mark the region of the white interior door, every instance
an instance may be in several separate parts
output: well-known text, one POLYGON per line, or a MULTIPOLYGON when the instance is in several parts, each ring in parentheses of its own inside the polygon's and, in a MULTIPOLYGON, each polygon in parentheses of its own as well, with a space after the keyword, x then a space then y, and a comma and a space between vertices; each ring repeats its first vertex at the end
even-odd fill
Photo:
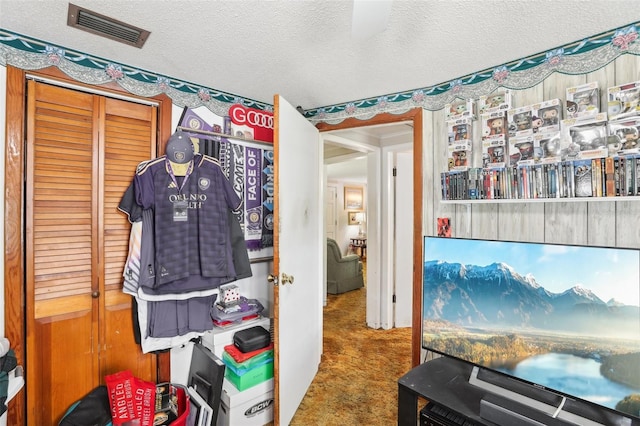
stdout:
POLYGON ((274 419, 277 425, 288 425, 317 372, 322 349, 322 271, 324 247, 321 173, 322 157, 319 131, 292 106, 277 94, 274 100, 275 135, 274 140, 275 170, 274 177, 276 189, 274 243, 274 274, 278 279, 278 285, 274 287, 275 401, 274 419))

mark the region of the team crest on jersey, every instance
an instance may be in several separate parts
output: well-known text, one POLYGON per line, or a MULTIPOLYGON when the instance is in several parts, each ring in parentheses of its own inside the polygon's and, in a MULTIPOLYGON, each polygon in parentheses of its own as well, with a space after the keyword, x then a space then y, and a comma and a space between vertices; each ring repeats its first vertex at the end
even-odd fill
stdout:
POLYGON ((202 178, 199 179, 198 183, 199 187, 201 190, 205 190, 209 188, 210 184, 210 180, 211 179, 202 177, 202 178))

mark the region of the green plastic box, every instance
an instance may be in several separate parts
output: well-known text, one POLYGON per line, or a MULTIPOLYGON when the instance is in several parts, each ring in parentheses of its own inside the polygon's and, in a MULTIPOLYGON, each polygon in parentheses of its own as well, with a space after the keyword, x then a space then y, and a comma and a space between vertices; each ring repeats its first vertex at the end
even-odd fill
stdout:
POLYGON ((232 356, 225 351, 223 353, 223 361, 227 367, 231 368, 236 374, 240 375, 244 374, 248 371, 267 363, 270 361, 273 362, 273 349, 271 349, 246 360, 246 361, 239 363, 234 360, 232 356))
POLYGON ((241 376, 235 373, 229 368, 225 368, 225 378, 230 381, 240 392, 265 381, 273 377, 273 362, 270 362, 250 370, 241 376))

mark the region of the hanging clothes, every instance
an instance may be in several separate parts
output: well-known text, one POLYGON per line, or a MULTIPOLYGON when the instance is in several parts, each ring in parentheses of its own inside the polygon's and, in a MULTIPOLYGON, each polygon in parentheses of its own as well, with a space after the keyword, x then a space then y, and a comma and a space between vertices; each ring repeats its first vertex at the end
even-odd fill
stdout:
POLYGON ((196 154, 185 176, 180 179, 175 176, 166 156, 148 163, 134 176, 134 189, 137 203, 144 209, 153 209, 155 225, 155 282, 150 292, 157 293, 205 289, 225 283, 235 278, 229 229, 228 210, 237 210, 241 201, 224 175, 215 159, 196 154))
POLYGON ((170 348, 184 343, 212 328, 210 309, 215 299, 219 285, 252 275, 244 234, 232 210, 240 203, 215 159, 197 154, 190 163, 184 176, 175 176, 165 156, 139 164, 132 184, 123 196, 119 209, 128 215, 132 223, 129 252, 124 274, 124 292, 135 297, 138 315, 140 342, 144 353, 170 348), (159 281, 157 271, 164 271, 168 265, 180 271, 172 275, 183 277, 168 281, 166 275, 159 281), (167 239, 175 241, 179 235, 181 244, 172 246, 172 250, 157 250, 158 244, 166 244, 167 239), (173 264, 159 262, 160 259, 180 257, 190 261, 173 264), (169 221, 167 204, 179 203, 177 213, 175 208, 169 221), (202 264, 213 257, 224 262, 202 264), (158 210, 162 215, 158 226, 158 210), (216 272, 212 266, 220 268, 216 272))

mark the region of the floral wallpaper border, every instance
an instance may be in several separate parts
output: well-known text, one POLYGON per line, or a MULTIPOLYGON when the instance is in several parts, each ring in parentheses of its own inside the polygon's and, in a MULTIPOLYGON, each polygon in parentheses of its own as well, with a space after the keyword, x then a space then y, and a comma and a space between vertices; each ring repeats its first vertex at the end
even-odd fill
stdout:
MULTIPOLYGON (((433 111, 439 110, 457 98, 464 99, 475 98, 492 92, 499 87, 514 89, 526 89, 539 83, 554 72, 569 74, 585 74, 599 69, 623 54, 640 55, 640 44, 638 33, 640 26, 639 22, 603 33, 551 50, 446 82, 435 86, 307 110, 304 115, 313 123, 325 122, 333 125, 352 117, 364 120, 383 112, 400 114, 418 106, 433 111)), ((272 111, 274 106, 247 98, 163 76, 78 52, 20 35, 0 28, 0 64, 13 66, 27 70, 35 70, 55 66, 75 80, 89 84, 102 84, 113 81, 129 92, 139 96, 149 97, 164 93, 178 106, 193 108, 205 106, 217 115, 226 116, 230 106, 237 103, 261 110, 272 111)))
POLYGON ((267 111, 273 111, 272 105, 236 95, 193 84, 92 56, 23 36, 0 28, 0 64, 13 66, 26 70, 39 70, 54 65, 74 80, 88 84, 96 85, 114 82, 132 94, 144 97, 151 97, 164 93, 172 99, 173 103, 181 107, 195 108, 203 105, 219 116, 226 116, 231 105, 236 104, 267 111))
POLYGON ((437 85, 404 92, 308 110, 304 113, 313 123, 324 122, 334 125, 348 118, 368 119, 382 112, 395 113, 400 114, 418 106, 433 111, 439 110, 456 99, 476 99, 480 96, 489 94, 500 87, 512 89, 525 89, 536 85, 555 72, 570 74, 585 74, 603 67, 621 55, 626 54, 640 55, 640 42, 638 38, 639 22, 623 27, 603 33, 554 49, 437 85))

